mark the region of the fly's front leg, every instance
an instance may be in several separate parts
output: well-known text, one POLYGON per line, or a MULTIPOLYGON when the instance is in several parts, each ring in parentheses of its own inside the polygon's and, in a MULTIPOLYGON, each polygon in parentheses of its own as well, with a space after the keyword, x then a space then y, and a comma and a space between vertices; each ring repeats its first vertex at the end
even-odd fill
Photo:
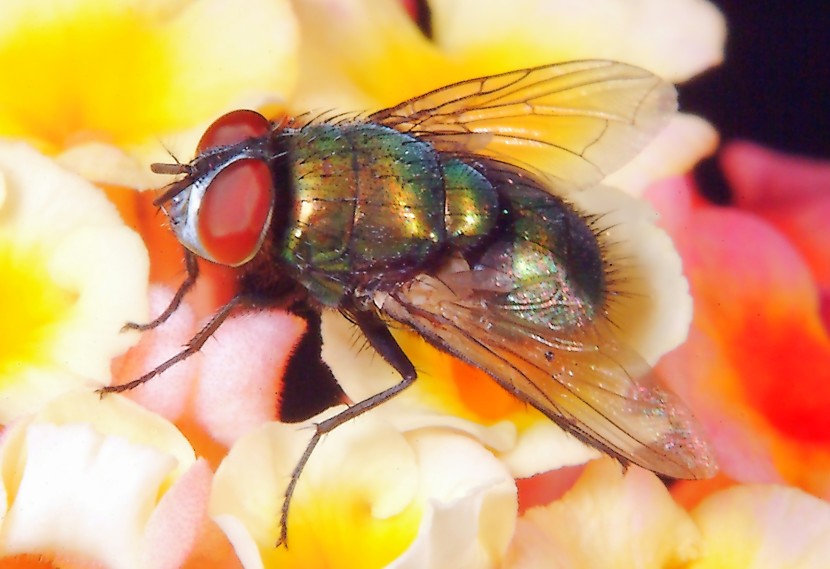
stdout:
POLYGON ((344 315, 357 324, 373 349, 399 373, 402 379, 400 382, 385 390, 355 404, 316 425, 316 430, 291 474, 291 478, 285 492, 280 519, 280 534, 276 546, 287 545, 287 523, 291 499, 300 476, 315 448, 325 434, 329 433, 344 423, 377 407, 393 398, 413 383, 417 376, 415 368, 392 335, 386 325, 375 312, 356 310, 344 310, 344 315))
POLYGON ((184 249, 184 254, 186 269, 186 278, 179 287, 167 307, 161 314, 151 321, 147 323, 141 324, 129 322, 124 325, 122 330, 132 330, 145 331, 153 329, 166 322, 179 307, 184 297, 194 286, 199 274, 199 268, 196 255, 187 249, 184 249))
POLYGON ((96 391, 100 394, 113 393, 131 390, 161 374, 166 370, 196 353, 230 315, 235 308, 243 302, 245 296, 236 296, 218 310, 209 321, 187 344, 184 349, 142 376, 125 384, 102 387, 96 391))

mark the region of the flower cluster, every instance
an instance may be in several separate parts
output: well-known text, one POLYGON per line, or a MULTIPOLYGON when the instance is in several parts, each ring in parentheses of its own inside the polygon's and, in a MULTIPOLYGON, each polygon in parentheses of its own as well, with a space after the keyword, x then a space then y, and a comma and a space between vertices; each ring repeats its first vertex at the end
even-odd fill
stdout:
MULTIPOLYGON (((286 485, 313 432, 313 424, 344 409, 339 404, 300 424, 279 422, 286 370, 310 323, 284 311, 241 312, 227 319, 201 351, 130 393, 99 397, 96 388, 132 380, 178 352, 232 293, 226 270, 204 265, 196 288, 166 324, 144 333, 121 330, 125 322, 145 322, 166 307, 183 275, 181 250, 142 189, 162 187, 167 180, 150 174, 149 162, 190 157, 204 126, 227 110, 246 107, 263 112, 378 109, 460 80, 543 64, 582 59, 611 59, 635 64, 678 84, 720 61, 725 27, 719 12, 704 0, 514 0, 430 0, 431 32, 426 35, 411 18, 416 3, 381 0, 250 0, 243 5, 225 0, 51 0, 35 3, 13 0, 0 5, 0 63, 6 80, 0 95, 0 415, 4 433, 0 442, 0 567, 124 568, 231 567, 489 568, 586 567, 821 567, 830 556, 830 445, 825 409, 830 352, 830 266, 818 223, 829 213, 829 166, 773 155, 747 144, 729 147, 722 158, 736 197, 733 209, 703 204, 684 174, 718 142, 714 128, 698 117, 679 114, 645 151, 599 186, 568 197, 581 208, 604 219, 610 235, 642 269, 631 298, 648 299, 648 309, 618 320, 626 341, 688 402, 714 445, 724 473, 711 482, 683 482, 668 488, 653 473, 634 467, 625 472, 504 392, 485 375, 403 331, 396 336, 419 371, 419 380, 401 396, 325 435, 302 473, 291 503, 287 547, 275 547, 286 485)), ((338 315, 325 313, 322 321, 323 355, 343 391, 343 402, 359 401, 398 381, 396 373, 377 356, 355 346, 355 329, 338 315)))

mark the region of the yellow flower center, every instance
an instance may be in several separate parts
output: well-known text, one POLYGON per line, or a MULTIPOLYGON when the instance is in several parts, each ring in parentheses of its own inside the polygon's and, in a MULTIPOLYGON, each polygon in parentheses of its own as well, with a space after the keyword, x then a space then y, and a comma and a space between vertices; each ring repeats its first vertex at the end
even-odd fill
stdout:
POLYGON ((262 552, 265 567, 320 569, 331 567, 369 569, 385 567, 397 558, 411 545, 417 534, 423 512, 418 504, 413 503, 389 518, 379 519, 372 515, 370 504, 360 492, 343 491, 342 487, 337 491, 315 490, 313 497, 298 495, 293 503, 288 528, 289 548, 282 547, 278 548, 269 547, 262 552))
POLYGON ((129 143, 154 131, 160 119, 153 103, 158 93, 166 87, 158 83, 170 74, 157 72, 171 64, 164 56, 164 37, 149 19, 137 10, 121 9, 107 3, 82 2, 71 9, 38 9, 36 2, 14 14, 16 22, 6 24, 13 27, 0 34, 0 66, 4 71, 4 87, 0 92, 0 133, 29 139, 48 152, 78 143, 93 140, 118 144, 129 143), (146 75, 154 70, 153 78, 146 75))
POLYGON ((3 383, 16 372, 27 366, 27 362, 43 358, 42 352, 55 330, 56 325, 63 320, 63 316, 74 300, 70 294, 56 286, 49 276, 42 256, 30 251, 23 254, 9 242, 0 242, 0 316, 0 379, 3 383))

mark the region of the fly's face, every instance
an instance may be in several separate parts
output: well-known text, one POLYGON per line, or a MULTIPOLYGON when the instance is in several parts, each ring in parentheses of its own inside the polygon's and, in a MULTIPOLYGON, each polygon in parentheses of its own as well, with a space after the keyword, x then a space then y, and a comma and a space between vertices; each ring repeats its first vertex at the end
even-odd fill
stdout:
POLYGON ((164 205, 175 235, 185 247, 200 257, 219 264, 236 267, 244 264, 256 255, 266 237, 274 209, 274 191, 269 161, 273 156, 270 146, 272 124, 256 112, 243 110, 230 113, 215 121, 204 134, 198 146, 198 157, 188 165, 154 164, 154 171, 165 173, 185 173, 186 177, 177 182, 155 202, 164 205))

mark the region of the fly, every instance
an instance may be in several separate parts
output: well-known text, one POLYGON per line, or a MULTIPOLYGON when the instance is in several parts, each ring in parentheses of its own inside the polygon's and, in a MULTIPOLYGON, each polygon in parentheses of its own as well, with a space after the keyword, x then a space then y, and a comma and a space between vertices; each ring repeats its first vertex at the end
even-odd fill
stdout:
POLYGON ((186 249, 187 277, 168 308, 151 323, 132 326, 143 331, 163 324, 198 278, 197 257, 238 269, 239 292, 180 353, 131 383, 103 388, 106 393, 132 389, 196 352, 237 306, 278 307, 293 311, 337 310, 359 327, 371 347, 399 373, 401 382, 321 422, 292 474, 281 512, 280 543, 285 543, 290 499, 302 469, 321 437, 345 422, 388 401, 416 380, 417 371, 388 329, 391 323, 413 330, 434 346, 484 371, 509 392, 534 407, 577 438, 626 464, 632 463, 672 478, 696 479, 711 476, 716 468, 704 439, 681 403, 651 380, 642 360, 618 338, 607 314, 613 296, 611 258, 596 222, 561 196, 574 189, 590 187, 633 157, 665 124, 677 107, 674 87, 643 69, 611 61, 577 61, 522 70, 456 83, 369 115, 345 115, 333 120, 268 119, 251 110, 234 111, 216 120, 205 133, 190 164, 154 164, 154 172, 184 174, 155 202, 165 207, 173 231, 186 249))

